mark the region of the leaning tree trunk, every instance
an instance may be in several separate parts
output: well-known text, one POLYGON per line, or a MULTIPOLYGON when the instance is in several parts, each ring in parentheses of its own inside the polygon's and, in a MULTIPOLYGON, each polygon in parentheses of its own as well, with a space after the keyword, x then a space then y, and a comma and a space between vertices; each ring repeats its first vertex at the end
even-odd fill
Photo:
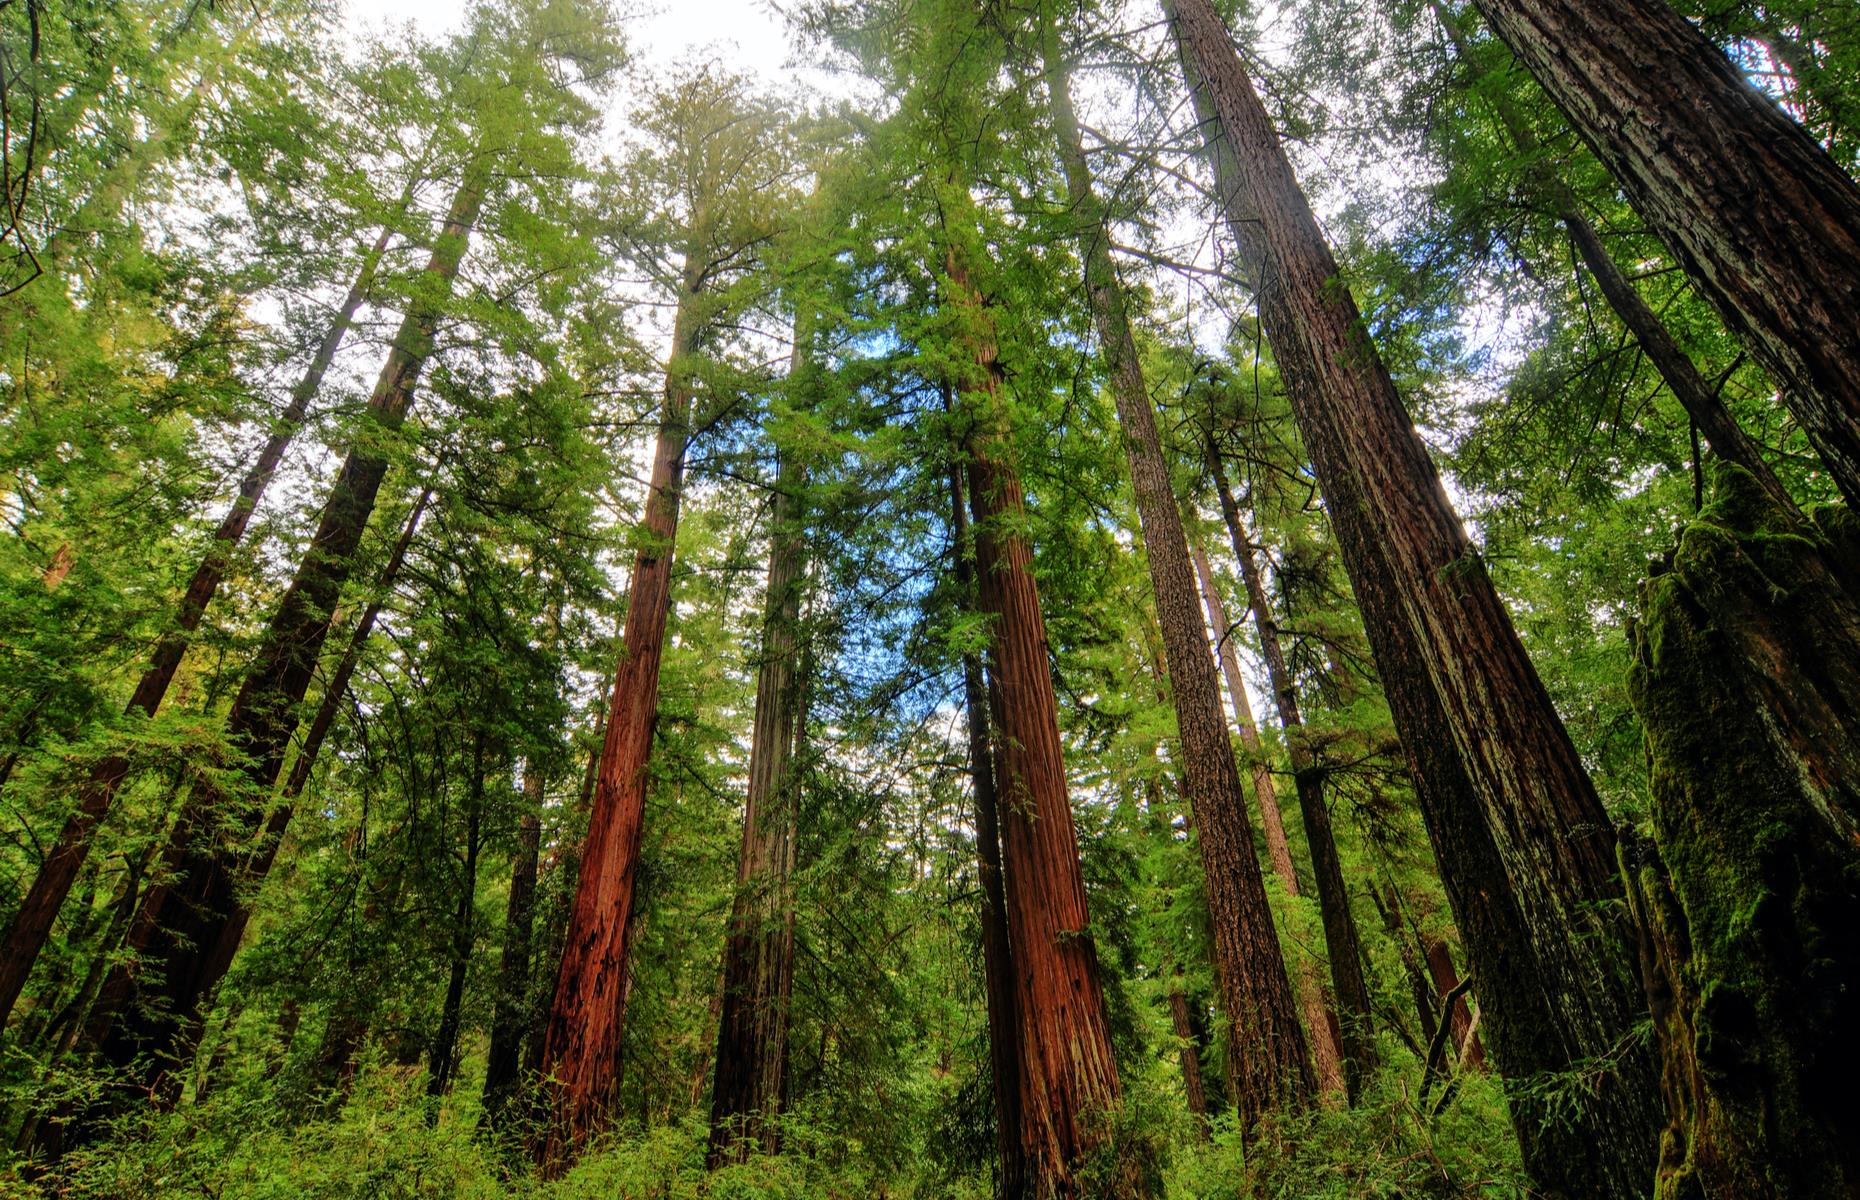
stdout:
MULTIPOLYGON (((989 715, 990 699, 979 654, 967 650, 962 661, 967 737, 974 804, 978 870, 981 886, 981 938, 997 1143, 998 1173, 997 1200, 1021 1200, 1028 1188, 1027 1165, 1020 1132, 1022 1128, 1019 1035, 1001 856, 999 807, 989 715)), ((951 466, 952 552, 962 605, 972 609, 978 604, 973 562, 974 549, 965 504, 961 468, 951 466)))
POLYGON ((620 659, 616 669, 590 816, 565 943, 544 1036, 545 1124, 533 1146, 545 1176, 564 1172, 607 1116, 618 1077, 629 939, 666 627, 670 609, 672 572, 693 394, 690 372, 698 325, 698 254, 693 251, 679 300, 647 499, 640 525, 641 541, 633 570, 620 659))
MULTIPOLYGON (((363 258, 355 279, 258 457, 242 479, 235 499, 216 530, 180 601, 173 629, 163 634, 126 708, 127 717, 153 716, 168 691, 190 640, 223 579, 233 551, 242 540, 257 505, 269 485, 370 289, 392 231, 386 227, 363 258)), ((125 755, 112 754, 94 764, 80 788, 77 807, 67 819, 12 921, 0 955, 0 1026, 12 1010, 73 882, 90 850, 93 832, 110 810, 116 791, 132 766, 125 755)))
MULTIPOLYGON (((801 691, 808 684, 798 666, 801 651, 799 629, 805 574, 806 533, 803 496, 808 473, 796 447, 779 445, 777 477, 772 506, 769 563, 738 876, 724 956, 707 1161, 710 1167, 777 1150, 788 1059, 788 1031, 795 948, 793 884, 797 790, 791 763, 801 691)), ((797 315, 788 391, 789 404, 802 411, 811 403, 810 320, 797 315)))
POLYGON ((1222 207, 1258 292, 1260 312, 1348 569, 1454 912, 1482 990, 1490 1051, 1512 1087, 1510 1108, 1527 1169, 1552 1196, 1642 1197, 1655 1155, 1660 1106, 1651 1060, 1631 1033, 1644 1006, 1619 912, 1612 829, 1587 775, 1459 519, 1382 363, 1226 29, 1208 0, 1172 0, 1176 38, 1197 95, 1213 114, 1211 148, 1222 207))
POLYGON ((531 1021, 531 965, 543 802, 543 776, 533 760, 525 763, 523 782, 525 807, 517 827, 517 850, 513 856, 498 977, 498 990, 494 1009, 482 1097, 483 1120, 491 1130, 502 1131, 521 1076, 521 1055, 531 1021))
POLYGON ((1628 689, 1645 729, 1651 772, 1650 823, 1657 851, 1626 839, 1621 847, 1642 942, 1669 1115, 1660 1155, 1657 1195, 1670 1198, 1860 1196, 1860 1111, 1851 1094, 1860 1069, 1860 608, 1828 570, 1826 561, 1860 552, 1860 524, 1846 510, 1817 510, 1816 529, 1805 533, 1740 470, 1722 462, 1715 471, 1715 501, 1683 531, 1669 567, 1644 583, 1628 689))
MULTIPOLYGON (((167 874, 173 882, 152 889, 137 923, 153 930, 147 953, 158 965, 153 987, 143 989, 147 1001, 116 1015, 102 1048, 106 1060, 121 1068, 143 1056, 142 1080, 153 1088, 200 1020, 200 1005, 222 976, 231 959, 212 952, 240 912, 236 886, 248 839, 258 828, 264 805, 226 795, 203 778, 190 794, 170 838, 167 874), (237 817, 228 823, 222 810, 230 807, 237 817)), ((389 461, 365 440, 351 449, 331 490, 316 531, 249 667, 227 717, 227 738, 246 758, 243 772, 250 790, 261 795, 274 785, 297 725, 297 708, 306 694, 342 588, 346 585, 389 461)), ((368 405, 368 419, 385 430, 397 430, 404 422, 441 315, 435 300, 427 299, 407 312, 368 405)), ((488 173, 476 167, 455 194, 425 274, 449 292, 485 195, 488 173)))
MULTIPOLYGON (((979 606, 991 620, 991 724, 997 732, 996 781, 1002 813, 1003 870, 1020 1037, 1021 1135, 1031 1192, 1039 1199, 1078 1195, 1075 1169, 1082 1156, 1099 1143, 1102 1112, 1119 1103, 1120 1091, 1068 792, 1046 634, 1025 526, 1025 502, 1011 450, 1002 371, 991 318, 960 247, 947 248, 947 302, 954 315, 968 376, 958 382, 967 429, 969 495, 975 530, 979 606)), ((965 182, 954 181, 945 191, 950 212, 962 215, 968 194, 965 182)))
POLYGON ((1221 709, 1219 686, 1210 654, 1182 523, 1129 318, 1124 291, 1111 259, 1109 220, 1093 186, 1052 21, 1043 19, 1042 36, 1047 89, 1084 271, 1087 297, 1122 431, 1161 631, 1178 734, 1181 773, 1194 819, 1213 936, 1214 962, 1223 1007, 1230 1023, 1228 1085, 1242 1124, 1249 1127, 1264 1114, 1305 1103, 1315 1090, 1312 1069, 1246 814, 1242 785, 1221 709))
POLYGON ((1378 1060, 1373 1035, 1373 1004, 1363 971, 1364 956, 1343 873, 1330 816, 1323 769, 1312 759, 1294 681, 1286 662, 1278 623, 1221 460, 1211 440, 1208 447, 1208 463, 1247 596, 1280 723, 1288 748, 1307 845, 1312 860, 1333 985, 1342 1022, 1341 1039, 1350 1094, 1354 1098, 1378 1060))
MULTIPOLYGON (((1755 440, 1743 431, 1720 398, 1718 389, 1708 383, 1662 320, 1607 251, 1597 230, 1584 214, 1572 189, 1552 172, 1542 158, 1539 139, 1502 90, 1488 90, 1496 116, 1521 157, 1529 162, 1526 181, 1554 209, 1578 254, 1607 301, 1715 453, 1749 471, 1785 510, 1795 512, 1794 501, 1768 466, 1755 440)), ((1471 67, 1477 61, 1459 16, 1437 0, 1429 5, 1461 62, 1471 67)))
MULTIPOLYGON (((1270 860, 1286 895, 1297 900, 1301 891, 1269 764, 1258 732, 1230 633, 1230 627, 1204 551, 1196 545, 1194 559, 1209 623, 1217 638, 1218 655, 1243 749, 1251 761, 1255 796, 1259 807, 1270 860)), ((1320 964, 1308 953, 1299 959, 1296 984, 1299 1000, 1311 1041, 1318 1080, 1324 1092, 1344 1092, 1354 1098, 1355 1084, 1345 1078, 1340 1026, 1325 1000, 1319 975, 1320 964)))
POLYGON ((1699 290, 1777 382, 1791 410, 1849 503, 1860 503, 1860 322, 1853 317, 1860 288, 1860 188, 1810 135, 1757 91, 1707 37, 1663 0, 1474 0, 1475 5, 1605 165, 1638 213, 1661 238, 1699 290))

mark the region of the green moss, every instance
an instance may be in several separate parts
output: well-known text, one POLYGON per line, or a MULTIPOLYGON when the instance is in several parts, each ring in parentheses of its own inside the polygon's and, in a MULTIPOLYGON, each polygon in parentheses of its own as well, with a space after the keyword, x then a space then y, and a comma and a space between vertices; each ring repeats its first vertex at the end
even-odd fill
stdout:
POLYGON ((1860 1179, 1853 1157, 1860 1125, 1845 1091, 1860 1054, 1860 858, 1846 814, 1859 772, 1860 614, 1831 567, 1843 552, 1821 529, 1845 536, 1857 528, 1846 514, 1821 513, 1807 524, 1773 505, 1742 470, 1721 464, 1714 474, 1714 500, 1679 536, 1669 570, 1645 582, 1628 689, 1646 730, 1656 858, 1635 873, 1637 914, 1655 962, 1654 1008, 1671 1114, 1659 1189, 1662 1196, 1834 1194, 1860 1179))

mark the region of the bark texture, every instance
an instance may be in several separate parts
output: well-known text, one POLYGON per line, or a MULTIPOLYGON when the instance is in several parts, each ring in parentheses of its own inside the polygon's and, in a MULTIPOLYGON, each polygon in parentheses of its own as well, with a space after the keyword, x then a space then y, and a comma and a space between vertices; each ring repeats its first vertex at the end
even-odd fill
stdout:
MULTIPOLYGON (((173 882, 152 888, 137 923, 151 932, 145 947, 158 977, 142 990, 144 1002, 116 1015, 101 1048, 107 1061, 120 1068, 142 1059, 138 1076, 151 1085, 161 1078, 193 1032, 202 1002, 230 966, 230 955, 215 952, 241 911, 236 891, 249 841, 263 820, 263 801, 227 795, 203 779, 194 787, 170 837, 166 874, 173 882)), ((347 454, 311 541, 245 675, 227 717, 227 739, 245 758, 242 771, 252 792, 260 797, 276 783, 340 593, 348 580, 389 462, 366 434, 347 454)), ((384 431, 397 430, 405 421, 422 368, 431 353, 440 311, 430 300, 408 310, 367 406, 369 421, 384 431)), ((484 198, 488 177, 479 169, 456 191, 425 273, 448 295, 484 198)))
MULTIPOLYGON (((161 637, 126 709, 127 717, 152 717, 167 694, 191 638, 224 577, 233 550, 240 544, 255 510, 308 411, 371 286, 392 231, 386 227, 361 261, 356 277, 260 453, 241 481, 234 502, 215 530, 207 550, 184 592, 171 629, 161 637)), ((111 754, 94 765, 80 788, 77 807, 66 821, 15 915, 3 942, 5 953, 0 956, 0 1026, 4 1023, 25 984, 62 905, 89 852, 94 831, 107 814, 131 765, 126 755, 111 754)), ((69 570, 70 551, 63 547, 60 559, 69 570)), ((47 586, 56 586, 48 571, 47 586)))
POLYGON ((1213 934, 1214 962, 1223 1008, 1231 1026, 1227 1082, 1243 1126, 1276 1109, 1301 1106, 1315 1090, 1312 1068, 1254 847, 1238 770, 1221 710, 1220 691, 1196 595, 1197 589, 1180 514, 1126 307, 1126 296, 1110 256, 1110 232, 1105 211, 1094 190, 1055 32, 1049 19, 1042 27, 1047 89, 1099 348, 1120 421, 1164 648, 1170 695, 1176 717, 1181 772, 1193 816, 1213 934))
POLYGON ((1643 584, 1642 617, 1634 629, 1629 691, 1644 724, 1651 770, 1653 848, 1630 837, 1622 842, 1659 1046, 1669 1118, 1661 1144, 1657 1193, 1663 1198, 1860 1196, 1860 1109, 1852 1101, 1852 1081, 1860 1070, 1860 652, 1860 610, 1824 563, 1860 548, 1860 526, 1845 509, 1813 512, 1819 530, 1803 533, 1743 471, 1719 463, 1713 503, 1682 533, 1669 569, 1643 584))
MULTIPOLYGON (((1217 641, 1218 655, 1244 751, 1248 757, 1270 861, 1287 895, 1295 899, 1302 894, 1268 759, 1259 735, 1231 637, 1224 603, 1219 596, 1205 552, 1197 545, 1194 549, 1194 559, 1209 624, 1217 641)), ((1319 977, 1320 965, 1311 955, 1303 955, 1297 965, 1296 982, 1298 1001, 1309 1034, 1319 1086, 1326 1092, 1348 1091, 1344 1072, 1339 1023, 1326 1002, 1319 977)))
MULTIPOLYGON (((1570 188, 1539 159, 1541 148, 1531 128, 1501 91, 1493 90, 1491 102, 1499 121, 1521 156, 1531 163, 1526 173, 1528 185, 1554 210, 1582 261, 1607 301, 1716 454, 1745 468, 1785 510, 1795 511, 1795 503, 1770 469, 1757 444, 1740 427, 1678 341, 1607 250, 1570 188)), ((1461 19, 1438 1, 1430 6, 1462 63, 1473 64, 1476 60, 1461 19)))
MULTIPOLYGON (((999 806, 990 723, 990 699, 980 655, 972 652, 963 656, 964 699, 981 894, 981 935, 997 1145, 997 1193, 1000 1200, 1018 1200, 1027 1193, 1028 1173, 1020 1132, 1022 1127, 1019 1033, 1002 867, 999 806)), ((952 466, 950 484, 955 575, 965 608, 978 604, 974 566, 974 548, 966 508, 961 468, 952 466)))
POLYGON ((1378 1059, 1373 1036, 1372 999, 1362 970, 1365 957, 1351 906, 1330 815, 1324 773, 1310 750, 1295 683, 1286 662, 1278 621, 1221 460, 1210 441, 1208 463, 1246 592, 1281 727, 1287 743, 1299 806, 1313 868, 1337 1005, 1347 1086, 1353 1101, 1378 1059))
MULTIPOLYGON (((725 947, 707 1162, 712 1167, 777 1150, 788 1059, 788 1027, 795 954, 793 885, 797 791, 793 761, 803 678, 799 629, 805 577, 806 534, 802 494, 808 474, 797 450, 784 446, 778 450, 778 468, 772 508, 768 571, 737 884, 725 947)), ((808 353, 809 321, 797 316, 788 391, 791 405, 805 408, 811 371, 808 353)))
MULTIPOLYGON (((1005 382, 990 318, 962 252, 952 247, 947 262, 948 303, 959 319, 972 372, 961 384, 963 407, 970 422, 967 438, 970 503, 975 526, 979 603, 991 620, 992 725, 997 732, 996 783, 1001 804, 1003 864, 1017 1016, 1020 1023, 1021 1138, 1032 1192, 1040 1200, 1078 1195, 1075 1165, 1097 1142, 1092 1116, 1117 1104, 1120 1093, 1067 786, 1045 628, 1025 525, 1025 502, 1012 454, 1003 390, 1005 382)), ((951 210, 960 213, 966 189, 950 188, 951 210)))
POLYGON ((542 1072, 546 1082, 546 1124, 533 1149, 546 1176, 557 1176, 570 1165, 606 1117, 618 1078, 629 940, 666 626, 671 604, 671 579, 693 395, 689 372, 698 319, 694 253, 679 304, 646 504, 640 527, 621 652, 611 692, 589 824, 545 1037, 542 1072))
POLYGON ((1260 313, 1349 571, 1456 919, 1482 987, 1489 1050, 1513 1087, 1511 1108, 1525 1163, 1543 1190, 1556 1197, 1643 1197, 1655 1157, 1660 1106, 1651 1058, 1632 1035, 1642 1001, 1619 910, 1613 833, 1601 805, 1376 351, 1224 25, 1208 0, 1172 0, 1175 32, 1197 94, 1214 118, 1211 149, 1224 212, 1257 291, 1260 313))
POLYGON ((1475 5, 1613 175, 1631 204, 1672 252, 1696 287, 1778 383, 1789 406, 1848 502, 1860 502, 1860 321, 1860 189, 1811 136, 1748 83, 1726 56, 1665 0, 1474 0, 1475 5))

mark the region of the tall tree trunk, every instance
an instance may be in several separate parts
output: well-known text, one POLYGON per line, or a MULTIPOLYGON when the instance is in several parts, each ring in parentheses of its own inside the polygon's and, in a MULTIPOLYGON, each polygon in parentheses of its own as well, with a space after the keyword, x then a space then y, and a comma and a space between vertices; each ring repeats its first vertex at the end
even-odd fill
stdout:
MULTIPOLYGON (((198 1020, 201 1002, 219 981, 231 959, 213 952, 239 914, 236 887, 248 840, 260 824, 263 806, 249 797, 228 796, 204 778, 196 784, 170 838, 168 885, 152 888, 139 921, 156 929, 147 946, 159 977, 144 994, 151 1000, 117 1016, 102 1048, 106 1059, 120 1068, 146 1054, 140 1077, 151 1086, 163 1075, 198 1020), (237 819, 227 822, 221 812, 229 807, 237 819)), ((243 774, 251 791, 260 795, 272 789, 287 753, 301 704, 389 464, 364 435, 347 456, 329 495, 316 531, 247 671, 227 717, 227 740, 245 756, 243 774)), ((405 316, 368 404, 368 420, 384 430, 396 430, 404 423, 441 314, 431 300, 418 303, 405 316)), ((425 273, 449 292, 489 183, 486 169, 476 166, 455 195, 425 273)))
POLYGON ((1860 606, 1827 569, 1826 561, 1860 552, 1860 521, 1844 509, 1817 509, 1818 530, 1804 537, 1743 471, 1722 462, 1715 469, 1713 501, 1682 533, 1669 565, 1644 583, 1627 686, 1645 732, 1651 776, 1649 818, 1658 853, 1635 837, 1622 843, 1663 1066, 1669 1121, 1661 1147, 1657 1194, 1675 1199, 1695 1197, 1860 1197, 1860 1107, 1852 1103, 1853 1080, 1860 1071, 1860 606))
MULTIPOLYGON (((997 1200, 1021 1200, 1029 1183, 1022 1137, 1019 1033, 1001 856, 999 808, 989 716, 990 699, 979 654, 966 652, 962 662, 965 708, 981 897, 980 927, 997 1138, 997 1200)), ((961 468, 952 465, 950 476, 954 570, 963 605, 974 608, 978 602, 973 561, 974 549, 965 502, 961 468)))
POLYGON ((1331 976, 1342 1024, 1341 1042, 1351 1094, 1354 1099, 1377 1059, 1373 1035, 1373 1004, 1362 968, 1365 958, 1351 906, 1330 816, 1323 771, 1312 759, 1293 679, 1285 659, 1279 626, 1221 460, 1209 442, 1208 461, 1265 662, 1269 684, 1289 752, 1299 806, 1313 869, 1329 955, 1331 976))
MULTIPOLYGON (((236 498, 216 530, 181 599, 173 629, 163 635, 126 708, 127 717, 153 717, 171 685, 189 641, 223 579, 233 551, 242 540, 257 505, 271 481, 369 291, 392 231, 386 227, 363 257, 355 279, 267 441, 241 481, 236 498)), ((12 1010, 75 878, 89 852, 94 831, 106 815, 131 764, 125 755, 111 754, 94 765, 80 789, 77 807, 66 821, 12 921, 0 957, 0 1026, 12 1010)))
POLYGON ((1205 1141, 1209 1138, 1208 1104, 1201 1072, 1199 1045, 1190 1015, 1189 1003, 1181 972, 1178 966, 1171 974, 1169 986, 1169 1001, 1173 1032, 1178 1044, 1179 1061, 1183 1079, 1185 1099, 1193 1120, 1198 1140, 1205 1141))
MULTIPOLYGON (((1250 761, 1255 792, 1268 849, 1268 856, 1286 894, 1295 899, 1302 895, 1268 760, 1258 732, 1232 640, 1224 606, 1215 585, 1205 552, 1196 544, 1193 554, 1209 622, 1217 639, 1218 654, 1244 750, 1250 761)), ((1346 1092, 1353 1100, 1357 1081, 1346 1077, 1340 1025, 1326 1003, 1319 975, 1320 964, 1308 954, 1298 961, 1296 984, 1299 1004, 1310 1039, 1319 1085, 1326 1092, 1346 1092)))
POLYGON ((531 954, 537 889, 544 779, 534 760, 525 764, 523 781, 525 808, 517 827, 517 848, 513 857, 500 960, 498 991, 493 1016, 482 1102, 485 1123, 493 1130, 502 1131, 521 1078, 521 1054, 532 1023, 531 954))
POLYGON ((1660 1107, 1650 1057, 1631 1034, 1644 1005, 1618 911, 1613 832, 1602 806, 1381 362, 1226 29, 1208 0, 1171 0, 1176 37, 1196 93, 1214 115, 1211 144, 1223 209, 1257 289, 1260 313, 1342 550, 1452 905, 1481 987, 1492 1055, 1514 1086, 1511 1108, 1527 1169, 1552 1196, 1643 1197, 1654 1159, 1660 1107), (1581 1101, 1562 1106, 1540 1086, 1550 1078, 1584 1079, 1581 1101))
MULTIPOLYGON (((951 244, 946 257, 947 301, 959 316, 960 352, 970 374, 958 384, 967 420, 968 481, 975 532, 979 606, 991 619, 991 725, 997 731, 996 782, 1002 813, 1003 866, 1017 1015, 1020 1025, 1021 1136, 1031 1190, 1038 1200, 1077 1195, 1074 1165, 1097 1141, 1087 1114, 1117 1105, 1120 1093, 1063 760, 1047 639, 1025 526, 1025 500, 1011 453, 1003 374, 991 320, 963 250, 951 244)), ((966 183, 954 180, 946 190, 946 210, 970 226, 959 231, 973 237, 966 183)))
MULTIPOLYGON (((457 1048, 462 1022, 462 1005, 475 937, 476 892, 484 800, 484 738, 481 731, 474 739, 473 773, 469 811, 467 815, 465 856, 462 866, 462 884, 455 913, 448 983, 442 1006, 441 1018, 428 1058, 428 1096, 437 1099, 447 1094, 456 1068, 457 1048)), ((428 1111, 428 1124, 436 1123, 438 1113, 436 1106, 428 1111)))
POLYGON ((671 603, 671 579, 693 392, 689 376, 698 325, 698 254, 692 252, 678 306, 647 500, 640 526, 642 537, 633 572, 621 656, 615 673, 589 825, 545 1038, 543 1073, 547 1080, 547 1122, 535 1145, 536 1158, 547 1176, 564 1172, 606 1116, 618 1075, 625 1002, 622 998, 666 625, 671 603))
MULTIPOLYGON (((1536 135, 1501 90, 1489 91, 1494 112, 1520 155, 1531 162, 1526 181, 1554 208, 1574 247, 1611 308, 1634 337, 1715 454, 1748 470, 1785 511, 1797 512, 1794 501, 1770 469, 1756 442, 1742 430, 1720 399, 1718 390, 1708 383, 1664 323, 1606 249, 1597 230, 1584 214, 1572 190, 1537 158, 1540 148, 1536 135)), ((1436 0, 1429 6, 1454 47, 1457 58, 1471 68, 1476 61, 1460 17, 1436 0)))
POLYGON ((1092 183, 1053 24, 1044 17, 1042 30, 1047 88, 1101 354, 1121 424, 1163 641, 1178 732, 1182 776, 1196 821, 1223 1008, 1232 1027, 1229 1043, 1229 1088, 1244 1126, 1270 1111, 1303 1105, 1315 1089, 1312 1071, 1246 814, 1241 782, 1221 711, 1219 688, 1200 611, 1184 531, 1126 307, 1126 298, 1109 254, 1110 228, 1092 183))
MULTIPOLYGON (((710 1167, 777 1150, 788 1059, 789 1004, 794 970, 793 882, 797 788, 791 765, 801 692, 808 685, 799 667, 801 599, 805 584, 806 529, 802 491, 807 485, 807 468, 799 450, 783 443, 777 431, 778 470, 772 505, 768 573, 737 884, 725 947, 707 1162, 710 1167)), ((797 314, 787 392, 792 411, 812 408, 811 319, 797 314)))
POLYGON ((1860 188, 1811 136, 1748 83, 1724 54, 1664 0, 1474 0, 1475 5, 1620 184, 1629 202, 1664 242, 1699 290, 1777 382, 1789 407, 1849 503, 1860 504, 1860 323, 1854 320, 1855 296, 1860 293, 1860 188))

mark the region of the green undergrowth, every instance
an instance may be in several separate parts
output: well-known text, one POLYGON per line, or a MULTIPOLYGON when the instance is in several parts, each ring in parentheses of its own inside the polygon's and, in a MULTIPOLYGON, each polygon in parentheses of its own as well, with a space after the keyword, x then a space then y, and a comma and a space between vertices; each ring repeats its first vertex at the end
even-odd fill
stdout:
MULTIPOLYGON (((952 1175, 926 1143, 914 1163, 885 1162, 801 1111, 786 1122, 784 1152, 705 1172, 705 1125, 698 1114, 650 1129, 623 1131, 600 1143, 560 1180, 538 1181, 518 1148, 483 1138, 475 1102, 454 1100, 435 1110, 420 1072, 377 1065, 362 1071, 347 1102, 330 1115, 306 1118, 265 1089, 233 1089, 167 1113, 135 1115, 102 1144, 68 1154, 56 1173, 29 1180, 16 1166, 0 1170, 0 1197, 45 1200, 672 1200, 986 1200, 994 1193, 987 1175, 952 1175)), ((1238 1200, 1425 1197, 1506 1200, 1526 1196, 1498 1082, 1485 1074, 1461 1078, 1443 1105, 1440 1090, 1419 1102, 1413 1071, 1389 1068, 1355 1109, 1321 1108, 1275 1122, 1249 1147, 1229 1118, 1217 1118, 1208 1142, 1193 1139, 1178 1104, 1132 1094, 1107 1131, 1107 1149, 1082 1166, 1082 1184, 1095 1200, 1148 1195, 1159 1200, 1238 1200)))

